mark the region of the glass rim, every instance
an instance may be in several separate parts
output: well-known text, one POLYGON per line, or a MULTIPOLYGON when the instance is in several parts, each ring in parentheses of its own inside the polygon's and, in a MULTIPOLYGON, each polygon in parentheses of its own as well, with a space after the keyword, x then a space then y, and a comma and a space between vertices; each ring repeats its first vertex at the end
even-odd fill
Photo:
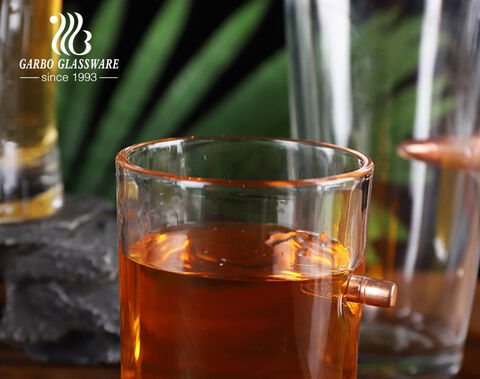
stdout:
POLYGON ((306 186, 323 185, 327 183, 342 182, 356 179, 367 176, 373 173, 374 167, 373 161, 369 157, 364 154, 349 148, 342 147, 332 144, 307 140, 286 138, 257 137, 247 136, 193 136, 189 137, 175 137, 144 142, 136 144, 123 148, 116 156, 115 160, 116 164, 130 171, 153 177, 159 177, 171 181, 215 185, 228 186, 275 187, 285 187, 306 186), (335 150, 345 152, 354 156, 360 160, 361 165, 358 169, 341 174, 322 177, 279 181, 280 180, 247 180, 207 178, 186 176, 155 170, 147 169, 133 163, 128 160, 129 154, 136 150, 146 146, 161 143, 188 141, 194 140, 199 141, 239 141, 243 140, 300 143, 321 147, 326 147, 335 150))

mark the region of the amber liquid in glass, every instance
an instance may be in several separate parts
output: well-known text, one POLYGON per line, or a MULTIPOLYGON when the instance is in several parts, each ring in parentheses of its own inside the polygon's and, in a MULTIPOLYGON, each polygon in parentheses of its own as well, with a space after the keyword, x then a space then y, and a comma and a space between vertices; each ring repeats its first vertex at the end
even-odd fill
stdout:
POLYGON ((26 0, 19 2, 9 2, 0 6, 0 26, 5 35, 0 55, 0 78, 2 78, 0 92, 0 223, 12 222, 41 217, 52 213, 61 205, 62 189, 58 160, 57 141, 58 137, 55 114, 55 86, 53 82, 45 82, 41 79, 42 75, 54 73, 56 69, 40 68, 20 68, 20 61, 58 59, 52 50, 51 42, 59 27, 50 23, 50 17, 61 12, 62 0, 26 0))
MULTIPOLYGON (((318 235, 292 231, 280 226, 221 222, 173 228, 160 234, 147 235, 128 250, 127 255, 120 253, 122 353, 122 378, 333 378, 356 378, 358 334, 361 306, 342 299, 346 279, 351 273, 350 253, 337 241, 331 240, 324 234, 318 235)), ((358 274, 364 268, 362 263, 356 270, 358 274)))

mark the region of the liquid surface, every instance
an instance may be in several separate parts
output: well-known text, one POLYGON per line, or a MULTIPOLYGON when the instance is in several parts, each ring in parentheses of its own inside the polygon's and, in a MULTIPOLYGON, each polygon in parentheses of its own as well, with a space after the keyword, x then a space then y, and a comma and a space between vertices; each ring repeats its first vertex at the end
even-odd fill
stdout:
POLYGON ((350 271, 350 254, 339 242, 331 240, 324 234, 317 235, 291 231, 275 225, 264 225, 229 223, 216 223, 165 231, 161 234, 149 235, 129 248, 127 255, 120 253, 122 348, 122 378, 355 378, 360 305, 343 301, 342 294, 346 278, 350 271))

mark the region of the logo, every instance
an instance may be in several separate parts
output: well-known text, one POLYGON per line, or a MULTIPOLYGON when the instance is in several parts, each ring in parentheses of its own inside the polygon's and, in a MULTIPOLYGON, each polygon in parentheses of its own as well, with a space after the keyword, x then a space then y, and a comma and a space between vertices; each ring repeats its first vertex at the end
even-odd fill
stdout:
MULTIPOLYGON (((82 57, 91 52, 92 46, 90 42, 92 38, 92 33, 83 28, 84 22, 83 17, 77 12, 62 14, 55 14, 43 21, 54 25, 60 23, 58 30, 51 40, 51 50, 46 57, 37 57, 21 58, 18 64, 21 71, 20 80, 39 80, 43 82, 95 82, 102 80, 118 79, 116 71, 119 70, 120 60, 116 58, 110 58, 82 57), (57 59, 53 58, 55 54, 61 56, 57 59)), ((42 37, 49 37, 53 34, 51 28, 42 28, 39 33, 43 32, 42 37)), ((50 40, 43 38, 46 42, 46 47, 50 46, 50 40)))
MULTIPOLYGON (((83 30, 86 36, 83 42, 86 48, 80 53, 75 50, 75 40, 83 27, 83 18, 79 13, 75 12, 74 15, 67 13, 68 19, 62 14, 59 14, 60 18, 60 26, 52 41, 52 49, 57 55, 61 55, 61 53, 68 56, 72 55, 82 56, 87 54, 91 51, 92 47, 89 42, 93 35, 87 30, 83 30), (68 23, 68 29, 66 30, 68 23)), ((58 16, 54 15, 50 17, 50 22, 53 24, 57 24, 59 20, 58 16)))

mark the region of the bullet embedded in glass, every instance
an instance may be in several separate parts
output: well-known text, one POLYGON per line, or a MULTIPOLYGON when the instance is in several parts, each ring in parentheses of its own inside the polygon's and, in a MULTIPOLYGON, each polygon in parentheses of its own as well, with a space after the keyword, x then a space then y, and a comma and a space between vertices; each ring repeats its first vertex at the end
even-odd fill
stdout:
POLYGON ((352 275, 346 285, 345 296, 346 300, 363 304, 382 307, 392 307, 395 305, 397 297, 397 287, 395 283, 384 280, 375 279, 357 275, 352 275))

